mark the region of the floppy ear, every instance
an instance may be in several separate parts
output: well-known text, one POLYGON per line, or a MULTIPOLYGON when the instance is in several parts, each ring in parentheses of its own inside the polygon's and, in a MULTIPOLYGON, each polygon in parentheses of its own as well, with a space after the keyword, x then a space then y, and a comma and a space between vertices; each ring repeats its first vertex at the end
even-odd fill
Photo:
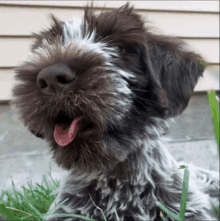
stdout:
POLYGON ((167 117, 175 116, 181 113, 186 107, 192 94, 199 77, 203 74, 205 62, 200 55, 187 50, 184 42, 178 39, 170 37, 164 36, 158 36, 152 35, 149 36, 148 47, 149 52, 151 61, 153 67, 154 73, 159 81, 164 93, 166 100, 167 105, 169 109, 167 113, 167 117))

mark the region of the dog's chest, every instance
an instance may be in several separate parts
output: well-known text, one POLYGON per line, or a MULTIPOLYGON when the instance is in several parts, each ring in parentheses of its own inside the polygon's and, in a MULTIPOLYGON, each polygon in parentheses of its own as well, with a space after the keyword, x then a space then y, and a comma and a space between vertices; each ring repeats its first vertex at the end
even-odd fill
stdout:
POLYGON ((88 214, 92 211, 86 211, 89 213, 85 214, 93 217, 91 218, 95 218, 101 215, 101 209, 109 220, 116 220, 117 215, 121 220, 126 220, 126 217, 133 217, 133 211, 139 216, 139 220, 146 219, 146 214, 144 211, 144 207, 143 203, 146 199, 146 189, 147 185, 145 184, 141 185, 137 184, 135 185, 131 185, 128 180, 116 178, 110 178, 102 175, 91 185, 85 190, 88 191, 90 200, 94 207, 91 214, 88 214))

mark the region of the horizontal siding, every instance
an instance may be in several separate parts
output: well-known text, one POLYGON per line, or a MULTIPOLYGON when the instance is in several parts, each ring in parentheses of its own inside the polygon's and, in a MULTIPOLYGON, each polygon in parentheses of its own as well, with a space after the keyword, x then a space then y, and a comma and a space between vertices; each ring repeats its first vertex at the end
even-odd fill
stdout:
MULTIPOLYGON (((204 73, 204 77, 200 79, 195 89, 196 92, 202 91, 211 90, 209 89, 219 90, 219 73, 219 65, 212 65, 207 68, 204 73)), ((10 69, 0 69, 0 80, 1 78, 0 85, 0 100, 11 100, 12 96, 12 89, 16 82, 15 81, 14 77, 15 73, 14 70, 10 69)))
POLYGON ((14 74, 15 75, 13 70, 1 69, 0 70, 0 101, 9 100, 13 99, 12 98, 12 89, 15 84, 14 78, 14 74))
POLYGON ((191 50, 196 52, 202 55, 205 60, 210 63, 219 63, 219 39, 185 39, 187 40, 183 40, 189 45, 189 47, 191 50))
MULTIPOLYGON (((131 5, 132 5, 137 9, 160 10, 181 11, 188 11, 209 12, 218 12, 219 10, 219 2, 217 1, 163 1, 130 1, 131 5)), ((34 1, 36 0, 28 1, 10 1, 6 0, 4 1, 0 1, 0 3, 16 5, 32 5, 45 6, 66 7, 81 7, 87 4, 89 2, 87 1, 34 1)), ((126 3, 125 1, 111 1, 104 0, 100 1, 94 1, 94 6, 97 7, 104 7, 112 8, 119 7, 126 3)))
MULTIPOLYGON (((204 77, 200 79, 196 87, 196 91, 203 91, 211 89, 219 90, 219 1, 130 1, 134 6, 136 11, 143 16, 146 22, 147 26, 151 26, 158 33, 180 37, 188 43, 191 49, 199 53, 211 64, 205 72, 204 77)), ((50 23, 48 18, 50 12, 62 20, 70 20, 74 17, 83 17, 83 11, 82 6, 86 5, 87 1, 6 1, 0 1, 0 46, 1 50, 0 57, 0 100, 8 100, 12 99, 11 90, 14 84, 14 73, 11 68, 17 66, 20 61, 28 55, 33 38, 30 37, 32 32, 37 32, 48 27, 50 23)), ((99 8, 106 4, 106 10, 124 5, 125 1, 95 1, 94 6, 99 8)), ((97 12, 101 11, 98 8, 97 12)))
POLYGON ((27 38, 0 38, 0 47, 3 52, 8 52, 6 53, 0 53, 0 67, 14 67, 18 65, 20 61, 27 57, 27 56, 30 52, 31 43, 33 42, 33 39, 27 38))
MULTIPOLYGON (((172 12, 145 12, 141 11, 139 14, 143 15, 146 22, 149 21, 148 24, 156 28, 164 34, 190 38, 198 37, 201 38, 219 38, 219 15, 217 14, 182 13, 172 12)), ((79 9, 62 9, 54 8, 50 9, 44 8, 33 8, 23 7, 21 8, 0 6, 1 13, 0 26, 0 35, 15 35, 30 36, 32 32, 37 32, 49 26, 49 13, 53 14, 62 20, 70 20, 74 17, 83 17, 83 10, 79 9), (14 18, 16 13, 16 19, 14 18)))
MULTIPOLYGON (((22 59, 26 58, 30 51, 31 44, 33 43, 34 39, 32 38, 0 38, 0 47, 2 51, 8 51, 5 54, 1 53, 0 66, 1 67, 12 67, 17 66, 22 59)), ((207 62, 212 63, 219 63, 219 40, 217 39, 198 39, 196 40, 192 39, 185 39, 185 42, 188 43, 190 49, 202 55, 207 62)))

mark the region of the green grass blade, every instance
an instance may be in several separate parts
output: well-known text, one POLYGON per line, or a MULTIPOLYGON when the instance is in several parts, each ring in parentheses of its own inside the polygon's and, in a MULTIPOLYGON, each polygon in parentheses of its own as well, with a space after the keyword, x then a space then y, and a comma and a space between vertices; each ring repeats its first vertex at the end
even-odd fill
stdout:
POLYGON ((24 200, 32 209, 41 219, 43 217, 43 213, 42 215, 32 204, 28 199, 19 192, 16 193, 20 196, 20 197, 24 199, 24 200))
POLYGON ((63 216, 70 217, 74 217, 86 220, 93 221, 97 221, 95 220, 81 215, 73 214, 68 214, 54 213, 53 216, 59 217, 63 216))
POLYGON ((29 183, 28 181, 27 184, 29 188, 30 191, 33 191, 33 185, 31 179, 29 183))
POLYGON ((117 213, 115 209, 115 213, 117 221, 121 221, 119 219, 119 217, 117 213))
POLYGON ((68 200, 70 199, 68 198, 64 200, 56 205, 55 206, 55 207, 48 211, 47 214, 48 215, 52 215, 54 211, 55 211, 68 200))
POLYGON ((158 206, 167 214, 172 217, 176 220, 181 221, 181 219, 175 214, 171 211, 167 209, 164 205, 159 202, 158 201, 158 206))
POLYGON ((0 214, 3 214, 1 213, 5 214, 7 219, 10 220, 16 220, 16 219, 13 215, 11 211, 7 208, 6 207, 3 203, 0 203, 0 214))
POLYGON ((2 196, 6 195, 8 200, 6 201, 8 201, 12 204, 17 205, 19 204, 19 202, 15 200, 12 196, 12 193, 9 193, 8 191, 4 191, 6 192, 3 192, 2 196))
POLYGON ((15 187, 14 182, 12 180, 12 185, 14 193, 14 195, 16 199, 17 202, 20 202, 17 192, 16 188, 15 187))
POLYGON ((219 122, 219 109, 218 102, 216 98, 216 92, 214 91, 212 91, 207 93, 209 100, 209 102, 211 113, 212 118, 213 122, 214 129, 217 142, 219 150, 219 154, 220 152, 220 139, 219 122))
POLYGON ((179 216, 182 221, 184 221, 184 217, 186 206, 187 200, 188 186, 189 176, 189 172, 188 168, 185 168, 184 171, 184 178, 183 183, 182 194, 181 203, 180 210, 180 214, 179 216))
POLYGON ((107 221, 106 217, 105 216, 104 212, 102 212, 102 215, 105 221, 107 221))
POLYGON ((46 175, 43 175, 43 177, 42 181, 43 179, 42 184, 42 186, 44 182, 48 191, 50 189, 50 187, 47 181, 46 175))
POLYGON ((162 211, 160 211, 160 216, 163 221, 166 221, 163 215, 162 211))
MULTIPOLYGON (((14 208, 10 207, 6 207, 6 209, 7 209, 12 212, 12 211, 16 211, 16 214, 20 213, 21 213, 26 215, 27 213, 27 217, 31 218, 29 217, 35 217, 33 215, 24 211, 14 208), (17 212, 18 212, 19 213, 17 213, 17 212)), ((16 220, 18 219, 16 218, 15 218, 16 220)))
POLYGON ((219 220, 220 216, 220 210, 219 212, 220 209, 217 203, 217 205, 216 205, 212 203, 212 207, 215 214, 217 220, 219 220))
POLYGON ((30 196, 31 195, 34 200, 35 197, 34 192, 28 189, 23 186, 22 185, 23 192, 24 194, 22 195, 26 196, 30 196))
POLYGON ((54 186, 55 187, 59 185, 59 182, 54 180, 50 172, 48 172, 48 174, 54 186))
POLYGON ((37 217, 32 216, 31 217, 27 215, 28 216, 25 216, 21 217, 19 221, 27 220, 29 221, 32 220, 30 221, 35 220, 33 219, 37 217))
POLYGON ((46 192, 47 190, 47 188, 46 190, 44 186, 37 183, 36 185, 42 192, 46 192))
POLYGON ((32 191, 40 195, 47 200, 48 200, 48 196, 42 192, 38 190, 36 190, 32 191))

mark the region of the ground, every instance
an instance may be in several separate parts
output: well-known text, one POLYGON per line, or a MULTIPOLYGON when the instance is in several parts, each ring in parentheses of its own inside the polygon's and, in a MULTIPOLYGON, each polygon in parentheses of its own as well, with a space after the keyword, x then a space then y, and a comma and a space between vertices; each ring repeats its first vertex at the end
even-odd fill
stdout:
MULTIPOLYGON (((27 131, 18 119, 17 115, 13 112, 9 104, 3 102, 0 106, 0 176, 2 181, 0 184, 0 190, 10 188, 12 179, 17 187, 17 188, 31 180, 34 182, 41 182, 41 175, 46 173, 51 170, 52 176, 59 179, 63 175, 63 170, 59 168, 52 162, 48 147, 45 142, 37 138, 27 131)), ((182 115, 176 118, 174 122, 170 122, 171 127, 169 135, 165 136, 172 139, 167 146, 168 149, 176 160, 182 160, 204 168, 219 171, 219 162, 217 146, 214 134, 208 99, 206 94, 194 94, 187 108, 182 115)))

